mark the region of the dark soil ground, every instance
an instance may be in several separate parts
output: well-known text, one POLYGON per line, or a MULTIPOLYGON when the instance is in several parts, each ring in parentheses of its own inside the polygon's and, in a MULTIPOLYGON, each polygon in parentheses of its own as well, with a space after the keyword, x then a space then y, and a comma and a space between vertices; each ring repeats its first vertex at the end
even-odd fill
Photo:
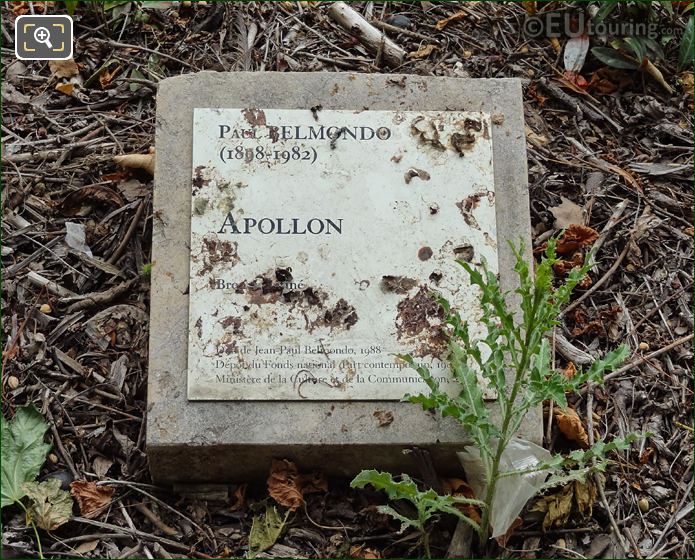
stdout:
MULTIPOLYGON (((33 402, 51 425, 47 436, 53 448, 41 475, 95 481, 115 490, 106 510, 94 521, 78 516, 52 533, 41 532, 45 557, 229 557, 245 555, 253 517, 272 501, 263 482, 231 487, 228 497, 183 497, 150 484, 145 446, 149 282, 153 179, 145 169, 122 169, 112 159, 119 154, 147 154, 154 143, 155 95, 159 79, 198 70, 391 72, 469 78, 520 77, 524 88, 532 220, 536 247, 565 224, 583 222, 601 234, 595 244, 597 264, 553 335, 556 368, 584 363, 623 342, 631 348, 628 364, 594 392, 589 411, 587 395, 570 398, 585 427, 590 419, 598 439, 647 430, 654 435, 616 456, 605 477, 605 493, 584 516, 575 512, 547 532, 542 530, 543 514, 526 511, 506 544, 491 543, 488 554, 501 557, 693 557, 693 475, 692 276, 693 266, 693 75, 678 68, 678 39, 665 44, 663 60, 654 61, 665 83, 642 71, 609 69, 590 52, 580 71, 588 86, 574 76, 563 77, 563 40, 528 39, 522 31, 526 8, 520 4, 359 2, 352 5, 369 20, 406 27, 388 35, 408 53, 435 44, 428 56, 423 51, 391 69, 327 16, 326 2, 162 3, 154 9, 125 2, 114 8, 80 2, 75 13, 75 69, 15 60, 12 47, 15 16, 45 9, 40 2, 2 2, 3 151, 3 413, 7 419, 22 405, 33 402), (67 223, 82 225, 91 257, 76 242, 66 243, 67 223), (111 343, 100 346, 95 326, 112 332, 111 343), (444 26, 436 24, 461 10, 463 15, 444 26)), ((416 533, 404 532, 374 508, 385 500, 379 493, 350 491, 347 480, 328 480, 328 491, 306 494, 306 505, 290 515, 284 533, 265 555, 304 557, 416 557, 423 554, 416 533)), ((18 509, 3 510, 3 557, 36 556, 37 546, 18 509)), ((433 556, 461 554, 450 545, 456 522, 443 518, 431 526, 433 556)), ((682 31, 687 2, 655 3, 653 16, 682 31)), ((546 422, 546 445, 556 451, 578 447, 560 433, 551 413, 546 422)), ((566 12, 571 6, 556 2, 538 8, 566 12)), ((48 2, 47 13, 65 13, 61 2, 48 2)))

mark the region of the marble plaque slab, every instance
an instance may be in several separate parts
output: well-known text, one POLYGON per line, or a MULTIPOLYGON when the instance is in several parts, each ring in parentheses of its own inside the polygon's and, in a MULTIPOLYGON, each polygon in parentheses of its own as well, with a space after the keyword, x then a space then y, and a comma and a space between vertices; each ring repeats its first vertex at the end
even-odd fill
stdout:
POLYGON ((498 262, 490 114, 482 112, 448 111, 383 111, 198 108, 194 109, 193 139, 187 394, 189 400, 400 400, 404 394, 427 390, 417 373, 396 356, 408 352, 428 366, 444 387, 456 392, 445 363, 441 312, 428 294, 439 291, 470 321, 472 338, 480 334, 478 293, 469 283, 456 258, 479 264, 483 258, 494 272, 498 262))

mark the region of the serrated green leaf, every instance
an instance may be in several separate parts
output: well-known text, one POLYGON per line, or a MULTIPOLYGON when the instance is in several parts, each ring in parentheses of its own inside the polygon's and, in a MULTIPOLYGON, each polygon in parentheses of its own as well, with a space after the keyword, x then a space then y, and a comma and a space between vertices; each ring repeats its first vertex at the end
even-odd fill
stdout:
POLYGON ((383 505, 378 507, 378 512, 388 515, 401 523, 401 527, 399 533, 403 532, 409 527, 419 530, 422 530, 417 521, 417 520, 406 517, 397 512, 395 509, 387 505, 383 505))
POLYGON ((33 481, 37 477, 50 449, 50 445, 43 442, 43 438, 48 426, 41 415, 31 404, 22 408, 18 409, 13 419, 8 422, 3 417, 0 421, 0 428, 2 433, 1 502, 1 507, 5 507, 23 498, 25 494, 23 487, 25 483, 33 481))
POLYGON ((356 488, 363 488, 368 484, 372 485, 375 489, 385 491, 390 499, 394 500, 403 499, 411 500, 417 496, 419 491, 416 485, 408 475, 401 475, 402 480, 396 481, 390 473, 373 470, 363 470, 351 481, 351 487, 356 488))
POLYGON ((608 66, 619 69, 635 70, 640 66, 634 61, 629 59, 614 49, 606 47, 594 47, 591 51, 596 58, 608 66))
POLYGON ((60 480, 53 477, 43 482, 27 482, 22 486, 30 502, 27 512, 27 523, 34 522, 39 528, 49 531, 55 530, 69 520, 72 515, 73 500, 69 493, 60 488, 60 480))
POLYGON ((274 506, 266 505, 266 512, 253 516, 252 526, 249 535, 249 549, 247 555, 248 558, 253 558, 255 555, 272 547, 280 536, 290 513, 288 510, 283 517, 274 506))

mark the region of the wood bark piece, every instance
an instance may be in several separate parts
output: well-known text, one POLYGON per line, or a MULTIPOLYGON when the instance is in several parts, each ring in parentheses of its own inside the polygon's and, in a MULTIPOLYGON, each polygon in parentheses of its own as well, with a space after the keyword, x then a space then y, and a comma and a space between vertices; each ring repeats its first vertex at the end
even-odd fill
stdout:
POLYGON ((357 37, 367 48, 371 52, 375 54, 381 52, 384 60, 390 67, 396 67, 402 64, 406 54, 406 52, 384 34, 372 25, 353 9, 344 2, 336 2, 331 5, 328 11, 329 16, 339 25, 357 37))

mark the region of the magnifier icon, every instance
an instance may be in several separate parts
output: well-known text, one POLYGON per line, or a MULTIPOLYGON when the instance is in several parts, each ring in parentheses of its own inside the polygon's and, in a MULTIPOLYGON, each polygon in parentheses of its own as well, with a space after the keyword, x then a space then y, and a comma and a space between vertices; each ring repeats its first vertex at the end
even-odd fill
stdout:
POLYGON ((50 33, 47 28, 43 27, 38 27, 33 34, 34 38, 38 43, 45 44, 49 49, 53 48, 52 44, 50 40, 50 33))

